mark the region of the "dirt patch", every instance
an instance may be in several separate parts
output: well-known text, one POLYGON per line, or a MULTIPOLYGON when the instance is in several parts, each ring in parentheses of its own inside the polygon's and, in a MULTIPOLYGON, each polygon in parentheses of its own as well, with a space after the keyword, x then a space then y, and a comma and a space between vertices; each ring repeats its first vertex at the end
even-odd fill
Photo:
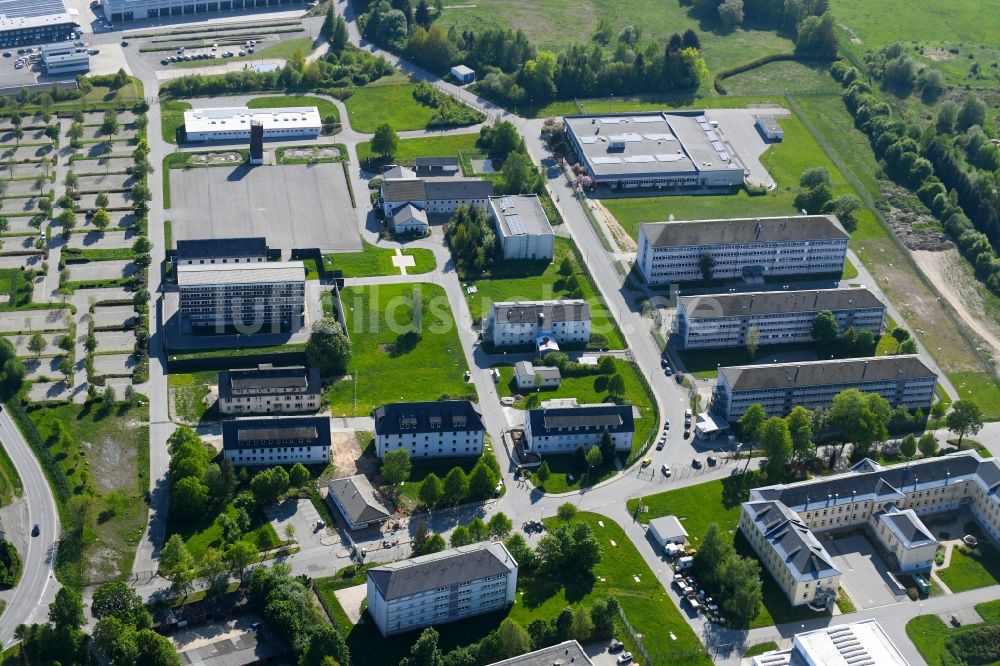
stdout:
POLYGON ((111 438, 106 438, 96 444, 92 442, 83 442, 82 446, 87 452, 87 460, 91 461, 93 467, 92 471, 95 483, 102 494, 115 490, 126 491, 134 489, 136 478, 135 468, 136 464, 136 451, 111 438))
POLYGON ((93 582, 110 580, 118 577, 121 573, 118 564, 118 558, 119 554, 113 549, 105 547, 91 548, 87 552, 87 567, 85 576, 86 580, 93 582))
POLYGON ((284 151, 283 156, 284 159, 298 160, 307 159, 335 159, 340 157, 340 152, 337 148, 331 147, 325 147, 321 148, 289 148, 284 151))
POLYGON ((896 235, 908 250, 943 251, 955 247, 948 236, 940 229, 940 225, 927 209, 913 196, 892 183, 883 180, 881 186, 885 207, 883 213, 896 235))
POLYGON ((341 478, 358 474, 374 475, 377 470, 377 460, 363 457, 361 448, 353 431, 336 431, 331 434, 332 448, 331 455, 335 470, 332 478, 341 478))
POLYGON ((915 261, 932 282, 937 285, 943 296, 967 326, 980 337, 995 363, 1000 361, 1000 325, 992 319, 986 311, 982 297, 975 283, 975 277, 962 265, 965 261, 956 249, 940 252, 916 251, 912 253, 915 261))
POLYGON ((928 47, 923 50, 923 55, 933 61, 942 61, 954 59, 957 55, 945 49, 928 47))
POLYGON ((390 355, 394 355, 396 350, 396 345, 391 343, 383 343, 378 345, 380 351, 390 355))
POLYGON ((841 22, 837 25, 844 30, 847 34, 851 42, 857 44, 862 44, 862 41, 851 28, 841 22))
POLYGON ((243 156, 240 152, 233 151, 229 152, 223 152, 201 153, 192 154, 189 159, 189 164, 202 165, 225 164, 237 164, 243 161, 243 156))
POLYGON ((616 244, 621 252, 635 252, 637 249, 636 241, 628 234, 618 221, 603 205, 599 200, 591 199, 590 201, 593 205, 593 210, 597 219, 603 223, 610 233, 616 244))

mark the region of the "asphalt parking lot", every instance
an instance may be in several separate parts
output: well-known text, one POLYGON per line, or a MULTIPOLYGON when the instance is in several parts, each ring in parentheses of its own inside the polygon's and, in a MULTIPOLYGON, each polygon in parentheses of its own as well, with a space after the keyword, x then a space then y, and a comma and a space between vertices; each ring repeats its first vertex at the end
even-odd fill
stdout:
POLYGON ((864 536, 856 534, 823 542, 842 574, 841 585, 859 609, 865 609, 888 605, 896 602, 888 577, 889 568, 864 536))
POLYGON ((752 182, 773 187, 775 182, 768 171, 761 163, 759 158, 766 151, 770 144, 766 143, 756 128, 754 116, 760 114, 772 115, 780 118, 789 116, 790 112, 783 108, 773 108, 733 109, 713 109, 706 112, 706 116, 711 120, 718 121, 722 132, 724 142, 729 144, 750 174, 749 178, 752 182))
POLYGON ((334 251, 358 251, 362 246, 354 212, 341 163, 328 164, 251 167, 210 167, 170 171, 172 207, 169 212, 175 239, 196 239, 265 236, 270 247, 282 249, 285 255, 293 248, 317 248, 334 251))

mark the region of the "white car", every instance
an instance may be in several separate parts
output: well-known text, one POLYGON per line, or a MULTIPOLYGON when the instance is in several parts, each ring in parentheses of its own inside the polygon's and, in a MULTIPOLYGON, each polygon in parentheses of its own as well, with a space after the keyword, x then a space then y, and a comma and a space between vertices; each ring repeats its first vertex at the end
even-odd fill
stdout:
POLYGON ((671 476, 671 469, 669 465, 665 464, 663 464, 661 468, 661 471, 664 476, 669 477, 671 476))

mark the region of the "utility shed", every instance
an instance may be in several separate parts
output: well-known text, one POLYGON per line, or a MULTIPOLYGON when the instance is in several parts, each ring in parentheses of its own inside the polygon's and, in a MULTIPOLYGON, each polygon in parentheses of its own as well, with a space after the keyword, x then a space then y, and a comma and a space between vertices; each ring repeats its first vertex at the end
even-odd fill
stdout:
POLYGON ((648 532, 661 547, 671 543, 683 543, 687 541, 688 534, 683 526, 675 516, 671 515, 651 520, 648 525, 648 532))

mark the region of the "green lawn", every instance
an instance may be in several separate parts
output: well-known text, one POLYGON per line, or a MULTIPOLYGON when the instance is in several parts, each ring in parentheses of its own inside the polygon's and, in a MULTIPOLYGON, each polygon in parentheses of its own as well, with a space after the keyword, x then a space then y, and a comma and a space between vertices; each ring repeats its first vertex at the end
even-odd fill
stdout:
POLYGON ((367 86, 357 89, 345 103, 348 111, 351 127, 358 132, 373 133, 380 124, 387 123, 397 131, 424 129, 437 112, 432 107, 426 106, 416 101, 412 94, 416 87, 414 84, 397 84, 395 85, 367 86))
POLYGON ((332 116, 339 122, 339 112, 336 106, 329 100, 310 95, 286 95, 284 96, 274 96, 258 97, 250 99, 247 104, 248 108, 275 108, 316 106, 322 119, 332 116))
POLYGON ((841 86, 828 74, 828 64, 810 64, 791 61, 779 61, 766 64, 722 80, 722 84, 730 95, 781 95, 787 90, 792 89, 796 94, 811 95, 840 95, 842 91, 841 86))
MULTIPOLYGON (((950 627, 936 614, 927 614, 913 618, 906 624, 906 633, 929 666, 943 666, 956 663, 948 648, 948 644, 953 638, 982 626, 973 624, 959 627, 950 627)), ((1000 622, 1000 601, 992 601, 979 604, 975 608, 987 625, 994 625, 1000 622)))
POLYGON ((948 373, 948 377, 958 392, 960 398, 973 400, 981 407, 985 419, 991 421, 1000 420, 1000 390, 994 377, 986 372, 957 372, 948 373))
POLYGON ((85 529, 82 540, 70 538, 64 530, 57 563, 58 578, 64 584, 79 588, 86 584, 94 583, 130 573, 136 547, 145 527, 147 511, 145 497, 148 486, 149 436, 147 408, 116 409, 108 413, 100 403, 91 402, 83 405, 73 404, 34 408, 28 412, 44 443, 57 461, 73 494, 93 494, 96 498, 97 521, 85 529))
POLYGON ((177 416, 189 423, 197 423, 203 419, 208 411, 204 399, 210 392, 209 386, 217 383, 219 374, 215 371, 202 371, 204 372, 171 374, 168 377, 168 387, 173 396, 174 408, 177 416))
POLYGON ((443 395, 475 397, 475 388, 463 380, 467 366, 444 289, 437 285, 422 283, 345 288, 341 295, 353 348, 353 357, 348 371, 352 377, 334 383, 327 390, 325 400, 333 414, 365 415, 386 402, 435 400, 443 395))
POLYGON ((183 101, 170 99, 161 101, 161 132, 163 140, 168 143, 176 144, 178 131, 182 129, 184 125, 184 111, 192 109, 191 103, 183 101))
MULTIPOLYGON (((222 528, 217 521, 222 512, 234 517, 236 509, 232 501, 219 511, 213 511, 196 521, 182 521, 172 512, 168 518, 168 536, 176 533, 181 535, 194 559, 198 561, 209 547, 223 548, 222 528)), ((275 531, 262 512, 257 510, 251 517, 251 529, 243 535, 243 539, 257 546, 259 550, 264 551, 279 547, 282 543, 275 531)))
MULTIPOLYGON (((450 134, 404 139, 399 140, 396 154, 394 155, 393 162, 405 165, 412 165, 417 157, 450 156, 458 156, 460 152, 475 150, 479 133, 469 133, 467 134, 450 134)), ((357 144, 358 160, 363 162, 372 156, 371 143, 367 141, 357 144)))
POLYGON ((912 40, 926 40, 932 36, 936 41, 995 44, 995 37, 1000 31, 1000 15, 994 2, 983 2, 975 0, 930 0, 920 3, 912 3, 905 0, 883 0, 876 6, 864 0, 833 0, 830 4, 834 15, 854 31, 868 49, 894 42, 908 42, 912 40))
MULTIPOLYGON (((396 275, 400 274, 399 269, 392 264, 392 259, 395 255, 395 249, 389 248, 381 248, 364 241, 364 249, 360 252, 327 254, 323 256, 324 267, 327 271, 342 270, 344 277, 366 277, 396 275)), ((412 248, 401 250, 404 255, 414 257, 415 265, 407 268, 407 274, 420 274, 433 271, 436 266, 436 260, 432 251, 424 248, 412 248)))
POLYGON ((15 496, 21 496, 23 493, 23 487, 22 482, 9 456, 0 441, 0 506, 5 506, 11 502, 15 496))
POLYGON ((760 655, 773 650, 777 650, 779 646, 773 641, 768 641, 756 644, 746 649, 743 655, 744 658, 748 658, 760 655))
MULTIPOLYGON (((544 460, 548 463, 551 473, 550 477, 543 484, 536 474, 532 476, 532 483, 537 487, 550 494, 557 494, 575 491, 592 486, 614 476, 618 471, 614 460, 605 460, 602 465, 591 469, 582 464, 575 454, 564 454, 562 455, 546 455, 544 460)), ((623 456, 617 454, 615 458, 624 466, 623 456)))
POLYGON ((31 304, 33 289, 31 281, 25 279, 25 273, 21 269, 11 268, 9 269, 0 269, 0 294, 5 295, 0 306, 0 310, 16 309, 31 304))
POLYGON ((949 567, 938 571, 941 580, 954 592, 960 592, 985 586, 998 584, 1000 580, 1000 554, 994 546, 987 542, 981 542, 975 549, 960 547, 953 548, 949 567))
MULTIPOLYGON (((408 480, 402 485, 398 487, 398 491, 403 501, 414 507, 420 504, 419 493, 424 480, 429 474, 433 473, 443 480, 449 471, 456 466, 462 468, 466 475, 470 473, 478 460, 480 456, 463 456, 465 457, 444 458, 433 460, 427 460, 413 459, 412 469, 408 480)), ((492 452, 486 451, 484 455, 493 456, 492 452)))
POLYGON ((624 342, 611 314, 606 308, 581 260, 577 255, 572 240, 556 237, 554 258, 552 262, 510 261, 499 262, 494 266, 491 279, 463 280, 464 284, 476 286, 476 293, 465 295, 474 321, 487 316, 492 303, 520 300, 533 300, 558 298, 564 296, 566 279, 558 271, 563 259, 569 256, 581 289, 590 306, 592 321, 592 336, 604 336, 606 343, 597 337, 600 346, 605 345, 611 349, 624 349, 624 342))
MULTIPOLYGON (((218 49, 218 57, 213 60, 196 60, 172 63, 170 67, 191 68, 199 68, 219 64, 246 61, 259 61, 263 59, 289 59, 298 51, 302 52, 303 56, 308 56, 313 47, 313 40, 307 37, 283 40, 260 49, 256 49, 254 53, 243 56, 236 55, 242 47, 238 44, 232 45, 220 45, 218 49), (235 56, 228 58, 222 58, 221 54, 226 51, 232 51, 235 56)), ((191 46, 192 50, 206 48, 202 46, 191 46)))
MULTIPOLYGON (((581 513, 574 519, 590 524, 605 553, 593 572, 593 576, 579 576, 567 571, 564 577, 519 575, 516 602, 509 610, 438 626, 439 644, 443 652, 478 641, 508 617, 525 627, 536 619, 554 619, 566 606, 589 605, 595 600, 610 595, 618 599, 628 619, 642 639, 654 663, 696 664, 708 666, 710 660, 699 641, 642 557, 621 528, 608 518, 594 513, 581 513)), ((392 641, 383 640, 371 621, 352 626, 333 595, 334 590, 364 583, 365 578, 352 569, 347 574, 317 580, 318 592, 332 609, 336 624, 346 629, 346 639, 356 666, 370 666, 399 663, 421 632, 416 631, 394 636, 392 641)), ((559 518, 549 518, 544 521, 551 530, 559 524, 559 518)))

